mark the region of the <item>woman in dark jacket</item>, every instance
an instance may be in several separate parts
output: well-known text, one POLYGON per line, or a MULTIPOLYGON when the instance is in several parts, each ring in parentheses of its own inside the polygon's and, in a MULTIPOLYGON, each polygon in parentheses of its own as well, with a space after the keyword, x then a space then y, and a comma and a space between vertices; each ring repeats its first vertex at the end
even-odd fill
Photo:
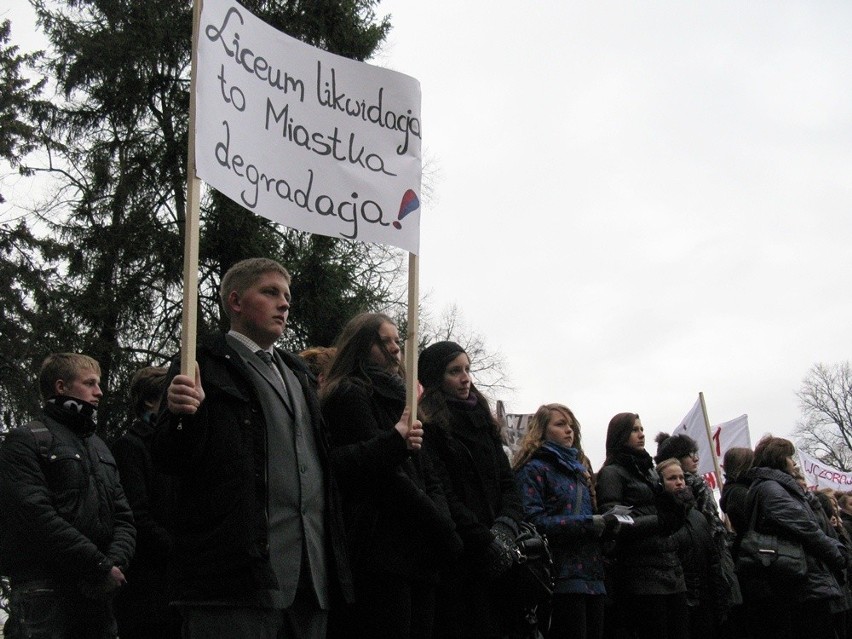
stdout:
POLYGON ((751 482, 746 473, 752 467, 754 459, 754 453, 751 449, 743 447, 732 447, 726 452, 723 461, 725 480, 720 499, 720 508, 726 516, 735 536, 732 550, 735 560, 741 538, 748 528, 747 497, 751 482))
POLYGON ((843 595, 838 579, 843 581, 846 564, 846 553, 841 543, 823 531, 802 487, 793 476, 796 470, 794 445, 788 440, 767 435, 756 445, 754 464, 748 475, 752 482, 748 495, 748 516, 757 531, 773 534, 802 544, 807 560, 807 574, 799 583, 779 582, 762 575, 742 579, 751 628, 755 636, 776 639, 807 637, 818 639, 834 639, 830 600, 839 600, 843 595))
POLYGON ((367 313, 356 316, 346 325, 337 341, 337 355, 329 371, 322 398, 322 408, 332 440, 331 460, 342 492, 344 519, 354 578, 355 604, 342 619, 339 615, 330 621, 331 634, 343 637, 363 637, 397 639, 429 639, 433 628, 435 591, 440 564, 449 563, 461 548, 440 482, 422 451, 422 426, 418 420, 410 423, 400 365, 400 338, 395 324, 384 314, 367 313))
POLYGON ((659 462, 656 468, 664 491, 670 493, 685 505, 686 509, 684 525, 674 534, 678 546, 677 551, 683 568, 687 591, 690 637, 701 638, 718 636, 725 601, 726 585, 723 578, 719 551, 715 541, 713 525, 707 519, 704 513, 697 507, 693 492, 679 459, 671 457, 659 462))
POLYGON ((683 510, 662 492, 652 458, 645 450, 644 430, 638 415, 633 413, 620 413, 612 418, 608 427, 606 441, 606 459, 597 479, 597 495, 600 510, 604 513, 615 505, 632 506, 631 516, 635 522, 631 525, 622 525, 618 534, 607 583, 613 587, 615 603, 621 622, 641 639, 681 639, 688 635, 686 589, 682 568, 676 552, 676 541, 670 536, 683 522, 683 510))
POLYGON ((617 521, 614 515, 603 516, 595 514, 594 479, 589 460, 583 453, 580 440, 580 427, 572 411, 562 404, 548 404, 540 407, 530 420, 513 462, 516 478, 523 502, 525 518, 547 537, 553 553, 556 580, 551 606, 551 621, 547 637, 555 639, 602 639, 605 593, 601 535, 616 528, 617 521))
MULTIPOLYGON (((808 494, 813 497, 811 504, 817 514, 822 530, 830 537, 838 539, 843 545, 848 556, 852 542, 841 523, 838 503, 831 488, 824 488, 808 494), (815 508, 815 504, 819 504, 819 509, 815 508)), ((832 610, 836 635, 840 639, 847 639, 848 618, 852 610, 852 593, 849 589, 848 569, 847 567, 845 583, 840 583, 843 595, 842 599, 831 599, 830 604, 832 610)))
POLYGON ((511 566, 511 552, 522 515, 521 501, 499 434, 499 427, 485 399, 471 382, 469 357, 456 342, 445 341, 432 344, 421 353, 418 364, 418 376, 424 390, 420 406, 425 424, 425 447, 437 456, 446 472, 445 478, 451 511, 464 545, 464 552, 460 560, 444 574, 439 591, 436 637, 475 638, 504 636, 506 620, 501 619, 499 597, 494 587, 494 579, 511 566))
MULTIPOLYGON (((657 453, 654 459, 658 464, 668 459, 677 459, 683 472, 685 481, 692 494, 693 503, 690 509, 703 514, 711 532, 725 585, 722 592, 727 594, 714 603, 715 609, 713 613, 719 622, 724 622, 732 606, 742 604, 742 595, 735 573, 734 562, 729 546, 729 531, 721 519, 716 499, 704 478, 698 471, 699 458, 697 441, 685 433, 670 435, 666 433, 659 433, 656 438, 658 444, 657 453)), ((690 614, 691 618, 695 617, 695 611, 691 609, 690 614)), ((691 594, 688 583, 688 594, 691 594)))
MULTIPOLYGON (((730 550, 734 564, 736 564, 740 542, 748 528, 747 497, 751 481, 747 476, 747 472, 752 466, 755 453, 748 447, 732 447, 726 451, 723 461, 725 479, 719 503, 720 508, 725 515, 733 535, 730 550)), ((728 619, 724 627, 726 636, 735 639, 750 637, 745 605, 741 602, 732 607, 728 613, 728 619)))

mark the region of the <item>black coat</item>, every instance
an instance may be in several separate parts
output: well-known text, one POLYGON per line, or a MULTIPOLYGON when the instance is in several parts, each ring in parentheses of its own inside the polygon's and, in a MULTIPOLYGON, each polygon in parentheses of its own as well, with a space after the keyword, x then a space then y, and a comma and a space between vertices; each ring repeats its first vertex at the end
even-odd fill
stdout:
POLYGON ((100 579, 115 565, 125 569, 134 555, 135 533, 132 513, 121 484, 113 455, 101 439, 90 432, 78 433, 72 427, 45 415, 40 420, 52 434, 43 454, 35 435, 29 428, 17 428, 9 432, 0 449, 0 559, 3 574, 18 582, 34 579, 53 579, 73 587, 83 579, 100 579))
POLYGON ((173 535, 168 528, 175 516, 176 486, 175 478, 165 475, 155 468, 151 456, 151 447, 155 431, 155 424, 136 419, 125 434, 113 443, 112 448, 124 488, 134 516, 137 532, 135 556, 126 573, 128 583, 118 593, 114 604, 121 634, 127 629, 157 628, 158 635, 167 632, 159 628, 174 623, 174 611, 169 609, 168 576, 169 559, 174 545, 173 535))
POLYGON ((747 475, 752 481, 748 496, 748 512, 750 520, 753 508, 757 513, 755 528, 760 532, 771 533, 801 543, 806 554, 808 569, 805 581, 794 587, 785 587, 783 591, 777 588, 773 591, 776 596, 788 597, 797 602, 821 599, 841 598, 843 594, 834 575, 845 570, 847 561, 846 552, 841 542, 826 535, 821 528, 816 516, 807 499, 804 491, 790 474, 776 469, 759 467, 749 470, 747 475))
MULTIPOLYGON (((202 602, 212 600, 248 605, 262 601, 266 590, 278 587, 269 558, 266 473, 266 425, 259 399, 240 355, 227 344, 224 333, 212 336, 199 345, 197 353, 205 399, 195 415, 175 415, 162 406, 153 446, 153 460, 163 471, 180 476, 177 514, 175 520, 174 597, 180 600, 202 602)), ((345 545, 338 490, 328 459, 328 438, 306 366, 300 359, 279 349, 278 354, 299 380, 309 411, 325 476, 327 549, 333 595, 341 595, 348 601, 352 599, 352 585, 345 545)), ((169 380, 179 371, 176 361, 169 373, 169 380)))
POLYGON ((705 515, 691 504, 687 510, 684 525, 673 534, 677 544, 677 551, 683 568, 688 600, 691 605, 709 606, 718 618, 725 596, 724 584, 718 548, 713 536, 714 532, 705 515))
POLYGON ((676 552, 676 542, 671 536, 662 534, 673 532, 676 526, 664 525, 659 516, 658 510, 660 490, 656 474, 649 460, 642 464, 638 456, 625 452, 602 467, 597 477, 596 492, 600 511, 605 512, 616 505, 632 506, 631 516, 635 522, 631 525, 622 525, 619 531, 613 556, 614 563, 612 576, 615 587, 622 595, 633 594, 664 595, 680 593, 686 590, 682 568, 676 552))
POLYGON ((493 540, 490 527, 498 517, 517 522, 523 519, 523 505, 509 462, 491 422, 479 406, 468 407, 452 401, 449 405, 450 425, 425 424, 424 428, 427 445, 438 457, 446 470, 450 485, 450 506, 468 555, 483 552, 493 540))
POLYGON ((740 541, 742 537, 748 529, 749 523, 749 516, 747 506, 747 500, 748 490, 751 483, 749 479, 743 477, 733 481, 729 481, 724 484, 720 500, 720 508, 726 515, 734 532, 734 541, 732 547, 732 554, 736 557, 740 541))
POLYGON ((847 535, 852 539, 852 514, 846 512, 841 510, 841 519, 843 526, 846 531, 847 535))
POLYGON ((387 572, 411 580, 436 582, 439 565, 450 562, 461 549, 438 476, 432 471, 429 456, 422 451, 413 454, 407 449, 405 441, 394 427, 404 410, 404 391, 376 380, 370 385, 357 380, 345 379, 323 399, 322 409, 331 437, 331 459, 342 490, 345 527, 354 572, 377 573, 387 572))
POLYGON ((501 616, 501 608, 506 608, 500 593, 485 572, 493 558, 487 552, 494 538, 490 528, 498 517, 510 524, 521 520, 523 513, 522 502, 506 454, 489 418, 481 407, 451 402, 449 411, 450 423, 442 426, 432 423, 424 424, 424 448, 438 457, 452 514, 465 545, 462 559, 444 572, 438 593, 438 613, 436 617, 435 637, 488 637, 501 635, 505 624, 501 616))

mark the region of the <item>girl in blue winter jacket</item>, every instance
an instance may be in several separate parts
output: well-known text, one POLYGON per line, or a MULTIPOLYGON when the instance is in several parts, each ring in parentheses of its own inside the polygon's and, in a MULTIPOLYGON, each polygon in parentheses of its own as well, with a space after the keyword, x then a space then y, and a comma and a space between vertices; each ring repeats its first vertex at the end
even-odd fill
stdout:
POLYGON ((616 523, 612 516, 605 518, 595 513, 594 478, 588 458, 583 454, 580 442, 580 426, 571 410, 562 404, 548 404, 540 407, 531 419, 514 460, 513 466, 523 502, 525 519, 535 525, 539 531, 547 536, 553 552, 556 576, 552 605, 551 625, 547 637, 594 639, 602 638, 605 594, 601 535, 616 523))

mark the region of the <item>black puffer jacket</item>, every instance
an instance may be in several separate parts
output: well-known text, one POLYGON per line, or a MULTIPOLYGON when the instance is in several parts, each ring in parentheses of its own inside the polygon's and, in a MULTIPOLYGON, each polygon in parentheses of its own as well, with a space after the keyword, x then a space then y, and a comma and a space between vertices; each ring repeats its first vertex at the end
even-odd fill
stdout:
MULTIPOLYGON (((266 425, 259 399, 240 355, 228 345, 224 333, 211 336, 199 345, 197 356, 206 398, 195 415, 176 415, 169 412, 163 402, 151 453, 155 464, 166 473, 180 476, 178 502, 180 506, 175 516, 174 596, 185 601, 229 601, 243 604, 261 601, 266 591, 278 586, 269 558, 266 469, 266 425)), ((332 584, 337 587, 333 594, 351 600, 352 588, 336 482, 332 476, 328 459, 328 441, 317 400, 304 363, 299 358, 278 349, 278 354, 298 378, 309 411, 325 476, 329 570, 332 584)), ((169 371, 169 382, 179 369, 177 361, 169 371)))
POLYGON ((752 516, 752 509, 757 508, 755 528, 760 532, 771 533, 801 543, 805 551, 808 567, 806 578, 798 587, 787 587, 782 590, 777 588, 773 590, 776 596, 784 596, 798 602, 811 600, 839 598, 843 595, 835 576, 845 570, 847 563, 846 551, 841 542, 826 535, 822 530, 802 488, 791 475, 780 470, 763 467, 756 467, 747 472, 747 476, 752 482, 748 495, 748 517, 752 516))
POLYGON ((461 541, 456 534, 439 478, 432 470, 429 455, 409 452, 403 439, 394 427, 404 410, 405 397, 401 379, 395 384, 390 375, 374 373, 371 384, 345 379, 323 399, 322 410, 331 435, 331 459, 342 489, 345 526, 354 572, 379 573, 385 572, 410 579, 436 582, 440 565, 452 562, 461 549, 461 541))
POLYGON ((699 605, 710 609, 717 618, 722 614, 725 591, 719 552, 713 536, 713 529, 703 513, 690 504, 687 508, 685 524, 673 535, 678 545, 678 553, 684 572, 688 601, 691 606, 699 605))
POLYGON ((621 526, 614 553, 615 569, 613 576, 617 587, 625 594, 669 595, 686 591, 682 567, 676 552, 677 545, 675 539, 661 533, 672 533, 676 527, 669 524, 663 525, 658 515, 658 506, 661 502, 659 485, 650 456, 638 454, 626 448, 600 470, 597 480, 597 495, 600 512, 605 512, 616 505, 632 506, 631 515, 635 524, 621 526))
POLYGON ((0 561, 3 573, 14 582, 50 578, 71 585, 88 578, 95 579, 106 574, 112 566, 126 567, 132 558, 135 545, 135 532, 132 513, 122 488, 114 458, 104 442, 88 428, 79 428, 74 419, 64 420, 58 407, 52 406, 51 416, 44 415, 40 420, 52 435, 45 443, 43 456, 39 442, 30 428, 20 428, 10 431, 0 450, 0 561))

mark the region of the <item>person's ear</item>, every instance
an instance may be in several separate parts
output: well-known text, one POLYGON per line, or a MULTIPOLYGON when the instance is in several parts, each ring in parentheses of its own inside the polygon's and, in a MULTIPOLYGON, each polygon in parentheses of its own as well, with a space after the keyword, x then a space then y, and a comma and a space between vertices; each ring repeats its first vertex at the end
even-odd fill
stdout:
POLYGON ((239 293, 235 290, 232 290, 229 294, 227 298, 227 303, 231 313, 238 313, 240 310, 241 302, 239 293))

